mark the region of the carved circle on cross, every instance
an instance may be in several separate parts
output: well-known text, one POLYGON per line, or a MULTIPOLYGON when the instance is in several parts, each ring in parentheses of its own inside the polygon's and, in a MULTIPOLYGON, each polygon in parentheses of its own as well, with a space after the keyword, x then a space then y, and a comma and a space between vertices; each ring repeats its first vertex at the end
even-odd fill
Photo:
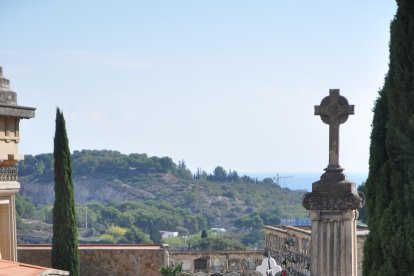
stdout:
POLYGON ((349 104, 348 100, 344 97, 340 95, 336 96, 338 97, 334 97, 330 96, 326 96, 321 102, 320 107, 328 111, 328 114, 324 113, 321 114, 321 120, 326 124, 330 125, 336 123, 342 124, 346 122, 349 116, 348 110, 349 104))

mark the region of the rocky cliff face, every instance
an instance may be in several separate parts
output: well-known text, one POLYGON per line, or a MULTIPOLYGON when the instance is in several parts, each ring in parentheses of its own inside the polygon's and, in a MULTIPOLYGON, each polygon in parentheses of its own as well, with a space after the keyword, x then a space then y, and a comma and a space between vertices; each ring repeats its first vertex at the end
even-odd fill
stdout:
MULTIPOLYGON (((88 201, 98 201, 107 203, 111 202, 134 201, 138 201, 146 199, 151 199, 155 198, 155 195, 147 191, 129 185, 117 179, 109 179, 106 176, 96 177, 85 177, 75 178, 73 179, 75 190, 75 199, 77 203, 84 203, 88 201)), ((21 184, 21 189, 20 194, 31 198, 34 205, 39 206, 47 204, 52 204, 54 201, 54 182, 49 180, 34 180, 29 177, 23 177, 18 179, 21 184)))
MULTIPOLYGON (((223 182, 200 180, 190 178, 184 179, 168 173, 138 174, 118 177, 110 174, 94 174, 73 177, 76 202, 82 204, 89 201, 95 201, 105 203, 131 201, 143 202, 156 200, 167 203, 173 206, 188 209, 192 213, 210 217, 211 220, 219 220, 232 221, 235 217, 252 214, 259 212, 267 214, 276 214, 281 217, 306 217, 307 213, 301 205, 303 192, 283 189, 276 185, 263 183, 223 182)), ((19 178, 21 189, 20 194, 30 198, 36 207, 54 203, 54 183, 52 177, 36 177, 28 175, 19 178)))

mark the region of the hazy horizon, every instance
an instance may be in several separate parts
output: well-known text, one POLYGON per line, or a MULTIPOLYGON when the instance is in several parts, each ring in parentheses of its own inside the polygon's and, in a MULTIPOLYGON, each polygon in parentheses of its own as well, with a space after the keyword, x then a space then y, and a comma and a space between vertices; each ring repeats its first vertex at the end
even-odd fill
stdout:
POLYGON ((125 153, 139 152, 159 156, 171 156, 175 162, 184 159, 191 169, 201 168, 211 172, 216 165, 239 171, 318 171, 326 167, 328 158, 328 128, 314 113, 314 105, 318 105, 331 88, 338 88, 355 108, 355 112, 341 128, 340 159, 343 166, 351 171, 367 171, 373 105, 388 69, 389 25, 397 9, 394 1, 273 1, 190 1, 186 0, 172 1, 26 1, 4 0, 0 11, 1 37, 0 62, 20 105, 37 107, 35 119, 21 121, 20 154, 35 154, 52 151, 56 106, 64 112, 71 150, 108 148, 125 153))

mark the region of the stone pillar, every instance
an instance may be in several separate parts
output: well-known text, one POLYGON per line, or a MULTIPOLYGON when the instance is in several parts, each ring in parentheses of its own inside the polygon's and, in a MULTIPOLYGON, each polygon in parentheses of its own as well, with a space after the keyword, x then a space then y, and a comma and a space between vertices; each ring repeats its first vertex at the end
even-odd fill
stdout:
POLYGON ((364 195, 356 191, 355 183, 349 182, 343 176, 344 180, 330 185, 323 180, 313 183, 312 193, 305 194, 303 202, 304 207, 310 211, 310 218, 312 223, 311 254, 311 275, 348 276, 356 276, 357 266, 356 225, 357 213, 356 209, 363 205, 364 195))
POLYGON ((20 140, 19 125, 20 119, 26 119, 34 117, 35 112, 35 108, 20 106, 17 105, 17 97, 16 93, 10 90, 9 84, 9 80, 3 77, 1 66, 0 68, 0 259, 13 261, 17 261, 16 228, 15 195, 20 191, 20 185, 16 178, 18 174, 16 165, 18 161, 23 159, 23 156, 18 154, 18 144, 20 140))
POLYGON ((310 215, 312 222, 312 234, 311 245, 312 251, 316 250, 315 254, 311 254, 311 271, 312 275, 356 275, 356 238, 355 211, 336 212, 322 211, 310 211, 310 215))
POLYGON ((357 276, 357 270, 356 224, 357 214, 357 209, 363 206, 364 202, 364 195, 357 192, 355 183, 348 181, 343 173, 343 169, 339 165, 339 125, 345 122, 349 115, 353 114, 353 106, 349 105, 347 99, 339 95, 339 90, 330 90, 330 95, 322 100, 321 105, 315 107, 315 115, 321 115, 323 123, 329 124, 330 129, 329 140, 329 164, 320 180, 312 184, 312 192, 304 194, 303 205, 309 211, 312 224, 311 235, 311 275, 316 276, 357 276))
POLYGON ((16 234, 16 226, 15 203, 15 195, 19 190, 20 187, 17 182, 15 183, 9 183, 10 185, 5 190, 5 185, 1 185, 6 183, 0 183, 1 191, 0 189, 0 246, 0 259, 13 260, 13 261, 17 259, 16 234))

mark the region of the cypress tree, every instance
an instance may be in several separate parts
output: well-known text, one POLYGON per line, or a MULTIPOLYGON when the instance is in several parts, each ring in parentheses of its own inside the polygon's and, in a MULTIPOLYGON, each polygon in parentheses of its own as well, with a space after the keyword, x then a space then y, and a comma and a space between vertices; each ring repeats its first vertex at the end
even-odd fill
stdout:
POLYGON ((396 15, 391 24, 390 55, 389 70, 385 79, 384 86, 380 92, 374 108, 374 115, 370 149, 369 172, 367 183, 368 226, 370 231, 365 244, 364 252, 363 275, 368 276, 389 275, 413 275, 414 261, 414 0, 397 0, 398 9, 396 15))
POLYGON ((55 199, 53 211, 53 230, 52 253, 52 267, 58 269, 69 271, 71 276, 75 276, 79 275, 79 264, 78 241, 75 210, 74 193, 69 149, 64 117, 61 111, 57 108, 56 119, 56 125, 54 141, 54 163, 55 199))

